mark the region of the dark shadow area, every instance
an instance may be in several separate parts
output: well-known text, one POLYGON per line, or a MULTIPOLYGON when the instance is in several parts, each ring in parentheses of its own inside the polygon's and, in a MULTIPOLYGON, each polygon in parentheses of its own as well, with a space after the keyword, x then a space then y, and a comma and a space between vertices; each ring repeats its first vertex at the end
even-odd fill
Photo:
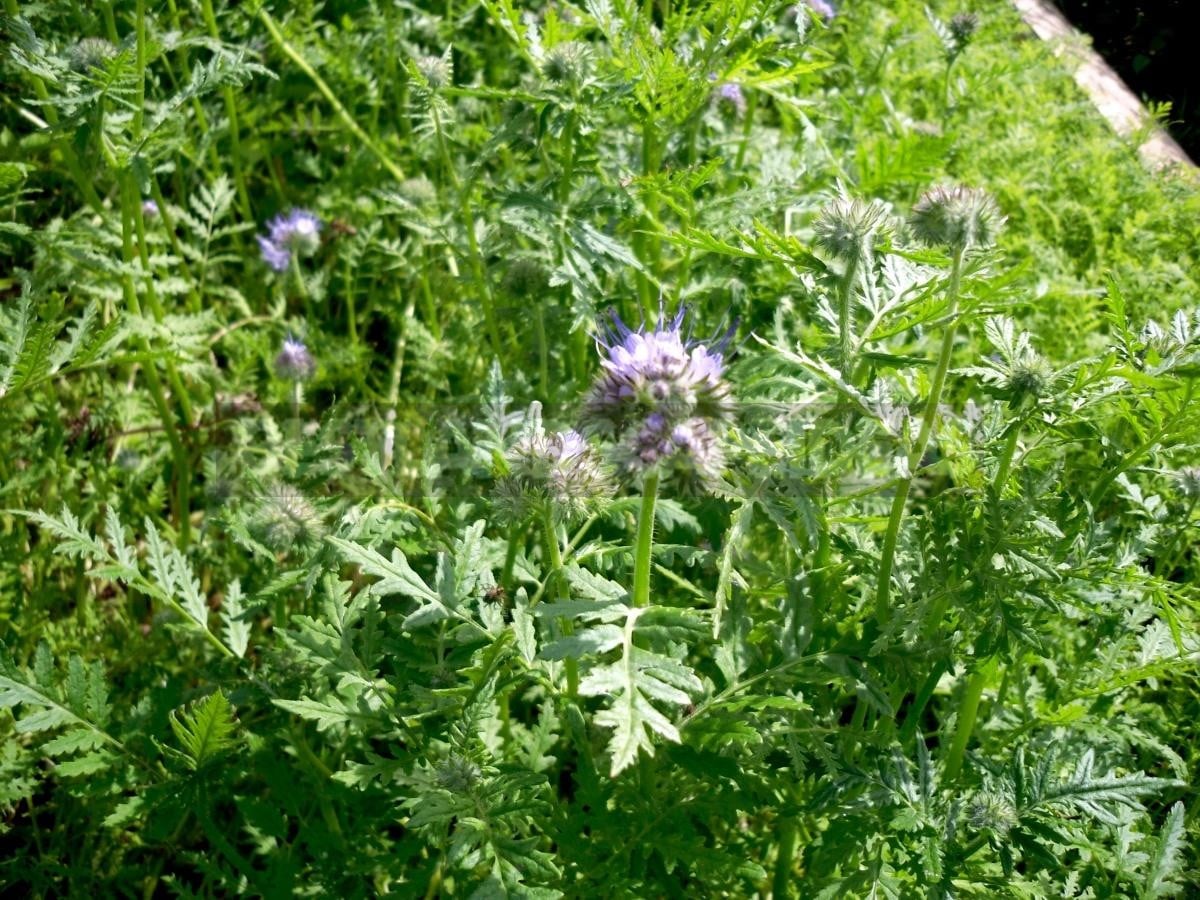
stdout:
POLYGON ((1145 101, 1171 101, 1172 107, 1168 120, 1170 132, 1194 160, 1200 159, 1200 90, 1198 85, 1193 12, 1196 8, 1195 0, 1146 0, 1142 2, 1115 2, 1111 0, 1054 0, 1064 15, 1080 30, 1092 36, 1095 49, 1116 70, 1133 92, 1145 101))

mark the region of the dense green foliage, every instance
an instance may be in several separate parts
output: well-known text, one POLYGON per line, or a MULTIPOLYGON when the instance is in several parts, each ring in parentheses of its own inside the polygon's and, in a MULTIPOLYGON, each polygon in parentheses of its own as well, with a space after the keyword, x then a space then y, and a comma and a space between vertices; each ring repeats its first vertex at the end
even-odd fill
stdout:
POLYGON ((1197 890, 1193 793, 1200 742, 1197 508, 1200 503, 1200 194, 1188 173, 1149 173, 1000 0, 969 4, 847 3, 834 18, 759 0, 555 3, 251 2, 37 2, 4 1, 0 71, 0 884, 15 896, 788 897, 1170 897, 1197 890), (628 448, 661 425, 648 390, 606 430, 594 425, 612 310, 652 332, 681 308, 725 368, 705 383, 674 384, 670 462, 628 448), (299 207, 323 223, 311 245, 268 224, 299 207))

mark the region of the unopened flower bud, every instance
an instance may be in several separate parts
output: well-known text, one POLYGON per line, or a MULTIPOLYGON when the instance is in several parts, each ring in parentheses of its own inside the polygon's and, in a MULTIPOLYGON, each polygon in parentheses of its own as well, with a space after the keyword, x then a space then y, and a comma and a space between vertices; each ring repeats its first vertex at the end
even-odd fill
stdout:
POLYGON ((543 73, 548 80, 557 84, 574 85, 581 83, 587 76, 590 64, 590 58, 587 46, 579 42, 569 41, 555 46, 546 53, 542 67, 543 73))
POLYGON ((910 220, 913 231, 918 240, 930 246, 947 246, 961 251, 973 246, 987 247, 993 244, 1004 220, 990 195, 982 190, 960 186, 938 186, 926 192, 914 207, 910 220))
POLYGON ((115 45, 106 39, 98 37, 85 37, 77 42, 69 52, 70 66, 74 71, 83 73, 95 69, 102 69, 112 59, 117 55, 118 51, 115 45))
POLYGON ((514 260, 502 278, 502 288, 511 296, 521 298, 533 298, 545 292, 549 287, 549 275, 540 262, 532 258, 525 257, 514 260))
POLYGON ((1178 489, 1184 497, 1193 500, 1200 499, 1200 466, 1189 466, 1176 471, 1175 476, 1178 489))
POLYGON ((309 543, 317 537, 321 523, 318 511, 302 492, 291 484, 279 483, 269 488, 264 494, 255 520, 256 530, 265 545, 276 551, 286 551, 299 544, 309 543))
POLYGON ((427 55, 416 60, 415 65, 418 72, 425 81, 430 89, 436 92, 450 85, 453 78, 453 64, 448 56, 427 55))
POLYGON ((824 206, 814 222, 814 229, 817 244, 830 254, 844 260, 861 258, 867 250, 872 248, 877 238, 888 227, 888 210, 881 202, 873 200, 869 202, 841 197, 834 200, 824 206))

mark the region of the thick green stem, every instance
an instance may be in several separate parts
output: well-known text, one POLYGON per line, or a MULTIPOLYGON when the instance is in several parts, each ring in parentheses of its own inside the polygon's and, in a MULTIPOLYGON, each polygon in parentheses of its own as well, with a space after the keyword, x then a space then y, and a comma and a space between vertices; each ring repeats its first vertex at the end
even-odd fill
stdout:
POLYGON ((954 253, 949 284, 947 290, 947 314, 950 321, 945 330, 938 361, 918 436, 907 457, 907 471, 898 484, 890 513, 881 556, 875 603, 876 622, 881 626, 886 624, 890 615, 891 577, 899 534, 907 500, 913 479, 923 457, 936 420, 959 323, 957 315, 958 297, 960 288, 964 248, 957 248, 954 253))
POLYGON ((788 820, 783 823, 780 828, 777 855, 772 884, 771 900, 787 900, 791 895, 790 887, 792 882, 794 857, 797 844, 797 828, 794 821, 788 820))
POLYGON ((548 362, 549 356, 547 336, 545 321, 545 304, 540 297, 535 299, 536 308, 535 317, 535 324, 538 347, 538 360, 540 387, 543 401, 548 402, 551 389, 549 375, 549 366, 548 362))
POLYGON ((634 607, 644 607, 649 605, 649 592, 655 509, 659 478, 655 473, 647 475, 644 482, 642 503, 639 517, 635 551, 633 593, 632 598, 634 607))
POLYGON ((946 781, 954 779, 960 772, 966 749, 975 726, 983 690, 996 668, 996 661, 994 656, 980 664, 965 686, 960 699, 955 733, 944 763, 943 776, 946 781))
POLYGON ((840 361, 842 379, 848 381, 851 376, 851 336, 852 300, 854 285, 857 278, 861 253, 855 252, 847 261, 839 291, 839 306, 838 311, 839 325, 840 361))

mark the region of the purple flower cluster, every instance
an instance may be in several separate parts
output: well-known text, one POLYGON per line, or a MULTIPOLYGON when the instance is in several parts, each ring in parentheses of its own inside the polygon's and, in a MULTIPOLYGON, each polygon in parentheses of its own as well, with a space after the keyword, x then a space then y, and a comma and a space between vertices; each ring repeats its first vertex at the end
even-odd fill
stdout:
POLYGON ((316 363, 310 352, 304 343, 298 339, 289 336, 284 342, 281 350, 275 360, 275 367, 277 375, 283 379, 293 381, 303 381, 312 377, 316 369, 316 363))
POLYGON ((837 14, 834 5, 828 0, 807 0, 807 5, 814 14, 821 16, 827 23, 835 18, 837 14))
POLYGON ((306 209, 294 208, 287 213, 275 217, 268 225, 268 234, 257 237, 262 257, 265 263, 276 272, 284 272, 290 267, 293 253, 300 257, 311 257, 320 246, 321 221, 316 215, 306 209))
POLYGON ((721 471, 722 457, 714 426, 731 415, 728 383, 724 379, 724 347, 731 333, 710 345, 689 339, 684 332, 685 308, 681 308, 671 320, 661 319, 654 331, 631 330, 613 313, 613 328, 598 341, 606 353, 601 362, 602 371, 586 399, 583 414, 588 427, 618 442, 617 461, 623 472, 634 477, 654 468, 692 486, 710 481, 721 471))
POLYGON ((724 82, 716 87, 712 95, 712 102, 720 113, 728 118, 739 119, 746 113, 747 103, 742 87, 737 82, 724 82))

